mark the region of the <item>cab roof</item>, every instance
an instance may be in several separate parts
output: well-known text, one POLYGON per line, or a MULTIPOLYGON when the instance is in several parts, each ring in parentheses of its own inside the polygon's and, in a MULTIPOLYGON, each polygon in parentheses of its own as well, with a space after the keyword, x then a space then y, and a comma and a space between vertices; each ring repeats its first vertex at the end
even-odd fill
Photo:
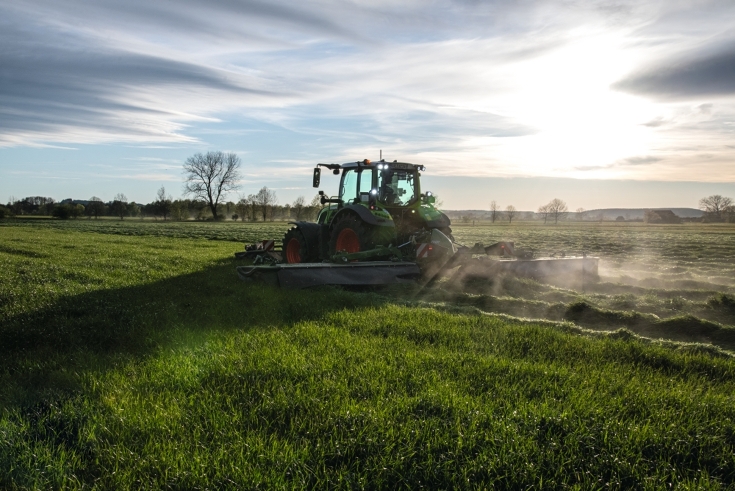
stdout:
POLYGON ((365 159, 366 160, 339 164, 318 164, 318 166, 326 167, 333 170, 340 169, 349 169, 361 167, 363 168, 370 167, 376 167, 379 165, 385 165, 389 168, 396 168, 404 170, 414 169, 423 171, 426 168, 422 165, 413 164, 404 162, 399 162, 396 160, 387 162, 383 159, 378 161, 372 161, 365 159))

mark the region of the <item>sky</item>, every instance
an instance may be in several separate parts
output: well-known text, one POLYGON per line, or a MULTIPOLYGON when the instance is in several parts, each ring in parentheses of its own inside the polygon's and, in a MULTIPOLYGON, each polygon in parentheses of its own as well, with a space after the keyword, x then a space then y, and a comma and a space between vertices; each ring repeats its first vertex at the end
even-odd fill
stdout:
MULTIPOLYGON (((487 209, 491 201, 529 211, 557 197, 566 201, 570 209, 616 207, 697 207, 700 198, 716 193, 735 198, 735 2, 663 0, 607 1, 358 0, 299 2, 275 0, 125 0, 0 0, 0 202, 34 195, 80 199, 96 196, 109 201, 119 192, 140 203, 153 201, 161 185, 176 199, 183 194, 183 162, 195 153, 217 150, 237 153, 242 160, 240 190, 228 197, 234 201, 267 186, 276 191, 280 204, 315 195, 310 176, 315 163, 384 158, 426 165, 422 186, 440 196, 446 209, 487 209)), ((336 192, 336 180, 323 178, 322 190, 336 192)))

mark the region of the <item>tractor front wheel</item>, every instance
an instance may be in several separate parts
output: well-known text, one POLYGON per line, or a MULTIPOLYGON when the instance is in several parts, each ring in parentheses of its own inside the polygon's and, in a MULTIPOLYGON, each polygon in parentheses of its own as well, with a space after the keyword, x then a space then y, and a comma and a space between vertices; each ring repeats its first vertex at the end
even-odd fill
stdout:
POLYGON ((313 246, 311 249, 302 232, 296 227, 292 227, 285 235, 283 239, 282 252, 283 258, 286 263, 299 263, 312 262, 316 260, 313 256, 312 252, 313 246))
POLYGON ((371 249, 375 247, 372 239, 372 231, 370 227, 358 219, 350 216, 346 217, 335 224, 332 230, 330 238, 330 254, 335 254, 339 252, 346 252, 350 253, 359 252, 371 249))

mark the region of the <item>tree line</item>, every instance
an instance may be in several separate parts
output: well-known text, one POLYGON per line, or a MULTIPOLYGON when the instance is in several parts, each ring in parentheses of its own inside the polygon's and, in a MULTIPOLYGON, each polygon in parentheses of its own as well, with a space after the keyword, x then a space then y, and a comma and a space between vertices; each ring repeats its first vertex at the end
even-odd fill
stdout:
MULTIPOLYGON (((559 199, 555 198, 545 205, 540 206, 536 213, 545 223, 552 220, 555 224, 564 219, 568 213, 568 208, 565 202, 559 199)), ((510 223, 521 214, 514 205, 507 205, 503 211, 494 199, 489 206, 489 218, 493 224, 498 220, 506 220, 510 223)))
MULTIPOLYGON (((0 204, 0 218, 16 216, 50 216, 62 219, 113 217, 123 220, 132 218, 176 221, 195 220, 215 220, 209 204, 205 200, 189 199, 175 199, 161 186, 154 200, 148 203, 139 203, 127 200, 123 193, 119 193, 111 200, 106 202, 96 196, 83 200, 66 199, 60 202, 48 197, 31 196, 20 199, 12 199, 4 206, 0 204)), ((217 221, 226 219, 245 221, 314 220, 321 207, 318 194, 308 202, 304 196, 300 196, 291 203, 279 204, 275 192, 264 186, 256 193, 241 197, 236 201, 230 200, 217 204, 217 221)))

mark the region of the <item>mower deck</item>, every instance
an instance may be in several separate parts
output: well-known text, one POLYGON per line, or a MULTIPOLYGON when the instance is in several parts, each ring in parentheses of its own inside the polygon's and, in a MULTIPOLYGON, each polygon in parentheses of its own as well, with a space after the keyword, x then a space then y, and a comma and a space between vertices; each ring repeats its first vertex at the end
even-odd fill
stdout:
POLYGON ((417 264, 410 262, 371 261, 367 262, 353 262, 345 264, 325 263, 313 263, 281 264, 257 266, 240 266, 236 268, 240 279, 245 281, 263 283, 284 288, 298 289, 326 285, 357 286, 373 286, 415 282, 421 276, 421 272, 417 264))

